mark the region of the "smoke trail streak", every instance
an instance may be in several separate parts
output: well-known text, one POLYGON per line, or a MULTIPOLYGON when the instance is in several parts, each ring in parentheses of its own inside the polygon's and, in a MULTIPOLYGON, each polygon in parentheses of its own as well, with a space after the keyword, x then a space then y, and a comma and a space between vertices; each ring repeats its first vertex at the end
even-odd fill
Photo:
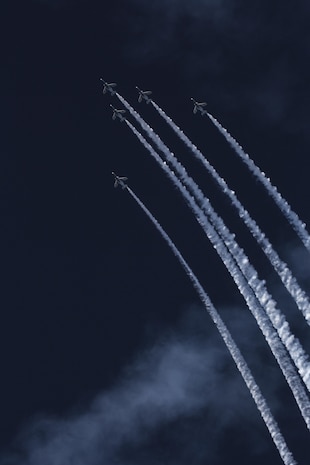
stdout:
POLYGON ((310 325, 310 303, 306 294, 300 286, 286 263, 280 259, 269 240, 248 212, 243 206, 237 197, 234 191, 231 190, 224 179, 219 175, 215 169, 200 151, 166 113, 152 100, 151 101, 153 106, 181 139, 190 149, 194 155, 211 175, 231 201, 233 206, 236 208, 240 217, 244 222, 262 249, 268 259, 279 276, 282 282, 295 301, 299 309, 303 314, 308 324, 310 325))
POLYGON ((293 211, 291 207, 278 191, 276 187, 271 183, 270 179, 266 177, 265 173, 260 170, 249 156, 225 128, 209 113, 207 113, 208 116, 213 123, 218 129, 252 173, 263 185, 293 228, 310 253, 310 235, 306 229, 306 225, 300 219, 297 214, 293 211))
POLYGON ((193 272, 177 247, 155 218, 143 203, 127 185, 127 190, 155 226, 174 254, 180 263, 193 285, 206 309, 217 328, 240 373, 260 413, 278 451, 285 465, 295 465, 296 463, 288 447, 276 421, 273 416, 265 399, 238 347, 221 317, 213 305, 208 295, 204 290, 198 279, 193 272))
POLYGON ((251 312, 255 318, 274 356, 278 363, 287 382, 290 387, 297 404, 308 428, 310 431, 310 403, 304 388, 298 375, 283 345, 266 314, 257 301, 248 284, 236 263, 221 239, 201 209, 181 181, 136 128, 127 120, 125 120, 128 126, 161 167, 175 186, 179 189, 182 195, 193 212, 197 220, 203 229, 210 241, 222 260, 237 286, 241 294, 244 298, 251 312))
POLYGON ((281 311, 276 308, 276 303, 267 290, 264 282, 257 277, 257 272, 249 262, 248 258, 242 249, 237 243, 221 218, 216 214, 209 201, 204 195, 198 186, 189 176, 183 166, 170 151, 160 138, 135 110, 131 107, 127 101, 117 94, 121 101, 140 124, 161 151, 163 152, 184 184, 201 206, 203 212, 210 217, 213 225, 223 240, 230 253, 231 253, 247 281, 247 285, 252 288, 259 302, 266 312, 284 345, 288 351, 309 391, 310 391, 310 365, 308 357, 299 341, 291 332, 289 325, 281 311))

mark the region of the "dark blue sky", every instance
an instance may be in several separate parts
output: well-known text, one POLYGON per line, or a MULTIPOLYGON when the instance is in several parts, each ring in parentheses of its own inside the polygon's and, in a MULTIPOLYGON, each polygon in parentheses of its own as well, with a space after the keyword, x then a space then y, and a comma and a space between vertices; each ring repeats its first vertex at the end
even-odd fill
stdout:
POLYGON ((186 276, 156 231, 126 192, 114 190, 111 171, 128 176, 131 188, 142 198, 179 246, 225 319, 249 362, 300 465, 309 463, 308 435, 292 399, 265 344, 223 265, 175 190, 124 124, 111 120, 110 102, 119 107, 117 99, 102 95, 99 77, 118 83, 118 90, 168 143, 218 209, 237 236, 276 298, 305 347, 310 350, 308 329, 260 251, 216 187, 190 153, 166 126, 152 107, 137 103, 136 85, 153 91, 154 100, 166 111, 204 153, 233 188, 308 291, 310 258, 275 206, 207 119, 192 114, 191 97, 208 102, 208 110, 225 125, 266 173, 303 220, 309 224, 309 121, 310 43, 308 2, 213 0, 144 2, 140 0, 121 0, 107 4, 94 0, 11 0, 2 4, 1 105, 0 207, 2 252, 0 261, 1 289, 1 464, 63 464, 136 463, 184 463, 223 465, 231 462, 275 465, 281 462, 249 395, 186 276), (94 453, 85 433, 82 452, 72 443, 64 454, 51 438, 69 435, 62 421, 71 424, 97 408, 89 407, 99 395, 110 405, 111 420, 98 421, 105 445, 94 453), (143 391, 160 399, 165 386, 168 393, 167 412, 156 416, 155 400, 138 411, 130 408, 143 391), (164 378, 175 372, 187 395, 182 403, 164 378), (7 458, 14 451, 29 449, 32 460, 7 458), (185 353, 191 353, 191 369, 183 361, 185 353), (205 356, 206 364, 204 376, 200 367, 205 356), (35 450, 43 451, 39 458, 32 458, 35 450), (194 384, 188 385, 188 369, 194 384))

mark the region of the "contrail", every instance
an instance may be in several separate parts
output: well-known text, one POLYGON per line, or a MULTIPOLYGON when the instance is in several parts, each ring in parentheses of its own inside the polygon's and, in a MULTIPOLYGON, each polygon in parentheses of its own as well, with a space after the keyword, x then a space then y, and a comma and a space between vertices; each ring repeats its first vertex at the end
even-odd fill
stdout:
POLYGON ((234 280, 241 294, 244 298, 251 312, 255 318, 274 356, 278 363, 287 382, 290 387, 300 411, 309 430, 310 430, 310 403, 302 383, 283 345, 266 314, 258 303, 245 278, 221 239, 195 200, 182 183, 181 181, 136 128, 127 120, 125 120, 128 126, 157 162, 180 192, 193 212, 197 220, 203 229, 215 249, 221 258, 227 269, 234 280))
POLYGON ((244 252, 239 246, 221 218, 216 214, 209 201, 204 195, 196 183, 189 176, 183 166, 170 151, 160 138, 135 110, 131 107, 127 101, 117 94, 121 101, 140 124, 161 151, 163 152, 184 184, 201 206, 203 212, 210 217, 214 227, 222 238, 218 238, 222 246, 223 241, 235 260, 247 281, 247 285, 251 287, 260 303, 266 312, 284 345, 288 351, 309 391, 310 391, 310 366, 308 357, 299 341, 291 332, 289 325, 281 311, 276 308, 276 304, 274 300, 268 292, 263 281, 259 280, 256 270, 249 262, 248 258, 244 252))
POLYGON ((234 191, 230 189, 225 180, 219 175, 215 169, 200 151, 174 122, 152 99, 151 101, 152 105, 162 117, 170 126, 181 139, 190 149, 196 158, 201 162, 204 167, 215 180, 223 191, 229 198, 234 206, 237 210, 240 217, 246 225, 260 246, 268 259, 279 276, 282 282, 295 301, 299 309, 303 314, 308 324, 310 325, 310 303, 308 297, 299 284, 286 263, 282 261, 266 236, 238 199, 234 191))
POLYGON ((276 421, 273 416, 265 399, 238 347, 221 317, 213 305, 209 297, 177 247, 153 215, 131 189, 127 185, 127 190, 155 226, 174 254, 180 263, 193 285, 206 309, 217 328, 240 373, 245 383, 249 390, 278 451, 285 465, 295 465, 296 463, 288 447, 276 421))
POLYGON ((310 252, 310 236, 306 228, 306 226, 292 209, 288 202, 284 199, 275 186, 273 186, 269 178, 266 177, 265 173, 260 170, 240 145, 222 125, 211 114, 207 112, 207 114, 210 119, 229 143, 241 159, 253 174, 263 185, 266 189, 268 193, 272 198, 280 209, 283 214, 289 222, 309 252, 310 252))

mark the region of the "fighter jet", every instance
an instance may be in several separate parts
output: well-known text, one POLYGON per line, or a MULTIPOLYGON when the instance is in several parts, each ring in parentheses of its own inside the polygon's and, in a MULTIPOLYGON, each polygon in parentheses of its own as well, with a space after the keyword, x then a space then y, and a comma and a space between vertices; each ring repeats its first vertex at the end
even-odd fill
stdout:
POLYGON ((107 94, 105 93, 110 92, 111 95, 113 95, 117 92, 112 88, 116 87, 117 84, 115 83, 109 83, 105 82, 101 77, 100 80, 101 81, 102 81, 104 86, 103 89, 103 94, 107 94))
POLYGON ((136 88, 138 91, 139 92, 138 101, 140 103, 143 101, 141 100, 145 100, 146 103, 149 103, 151 100, 148 96, 152 94, 152 91, 143 91, 136 86, 136 88))
POLYGON ((124 121, 125 119, 123 115, 126 111, 122 109, 118 109, 114 108, 112 104, 110 104, 110 108, 111 107, 113 111, 112 118, 114 121, 117 118, 119 118, 120 121, 124 121))
POLYGON ((123 189, 124 189, 128 186, 125 183, 125 181, 129 178, 121 176, 117 176, 113 171, 112 174, 114 177, 115 178, 114 185, 115 188, 119 186, 123 189))
POLYGON ((207 113, 204 109, 204 107, 208 104, 205 102, 200 102, 202 103, 196 102, 192 97, 191 100, 194 104, 193 112, 195 115, 198 111, 199 112, 203 115, 207 113))

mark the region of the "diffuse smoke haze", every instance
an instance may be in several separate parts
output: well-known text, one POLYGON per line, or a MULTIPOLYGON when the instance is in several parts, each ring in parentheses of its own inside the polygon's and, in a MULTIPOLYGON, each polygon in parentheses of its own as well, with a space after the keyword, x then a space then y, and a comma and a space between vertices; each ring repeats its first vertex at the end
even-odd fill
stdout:
MULTIPOLYGON (((193 416, 204 408, 214 411, 214 415, 221 415, 219 422, 222 426, 235 422, 238 415, 232 415, 232 410, 240 411, 240 404, 244 399, 243 387, 235 377, 227 374, 224 368, 227 364, 225 349, 212 338, 206 338, 205 342, 184 333, 176 334, 159 341, 135 361, 120 378, 115 387, 97 397, 90 407, 82 413, 73 414, 61 419, 57 418, 43 417, 36 419, 24 429, 15 445, 18 451, 0 459, 0 465, 64 465, 70 463, 77 465, 104 465, 116 460, 123 444, 144 444, 159 427, 179 418, 193 416), (227 401, 231 408, 227 410, 227 401)), ((243 404, 242 413, 247 409, 243 404)))

